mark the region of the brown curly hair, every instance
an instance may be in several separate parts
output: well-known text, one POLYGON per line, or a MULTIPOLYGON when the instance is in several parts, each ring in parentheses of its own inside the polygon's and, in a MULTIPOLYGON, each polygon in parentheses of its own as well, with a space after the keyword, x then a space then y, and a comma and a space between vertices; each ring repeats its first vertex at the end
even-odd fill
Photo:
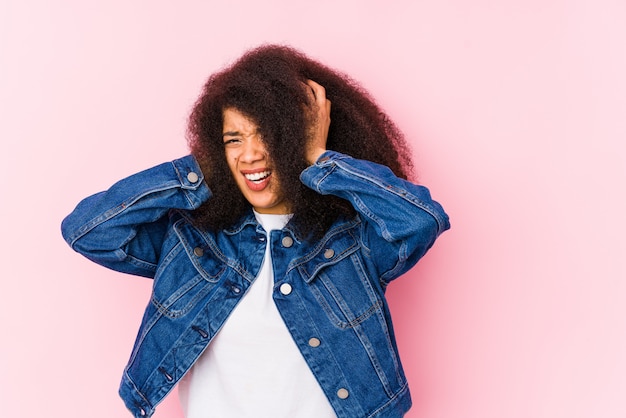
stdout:
POLYGON ((194 212, 195 221, 204 228, 215 230, 232 226, 249 210, 250 205, 239 191, 225 160, 222 133, 224 108, 234 108, 256 124, 281 182, 283 195, 288 196, 294 214, 289 224, 301 239, 319 238, 339 216, 349 216, 355 212, 348 202, 337 197, 320 195, 302 184, 298 176, 308 165, 305 154, 311 112, 305 111, 312 105, 304 84, 309 78, 325 88, 327 97, 332 103, 327 148, 358 158, 386 165, 398 176, 406 179, 412 171, 411 153, 402 133, 362 87, 348 76, 313 60, 291 47, 279 45, 263 45, 247 52, 232 65, 210 76, 189 117, 188 138, 190 149, 202 168, 213 197, 194 212))

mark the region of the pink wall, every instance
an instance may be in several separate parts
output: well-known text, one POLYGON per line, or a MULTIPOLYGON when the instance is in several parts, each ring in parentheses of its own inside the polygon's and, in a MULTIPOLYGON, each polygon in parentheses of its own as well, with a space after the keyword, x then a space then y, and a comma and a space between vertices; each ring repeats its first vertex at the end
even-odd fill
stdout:
MULTIPOLYGON (((614 418, 626 416, 626 292, 625 245, 626 3, 621 0, 398 1, 326 0, 299 5, 294 0, 213 2, 169 1, 3 0, 0 4, 0 115, 2 215, 2 290, 0 362, 0 416, 11 417, 111 418, 127 416, 116 390, 149 290, 149 281, 107 271, 71 253, 59 235, 59 222, 81 197, 104 188, 122 176, 185 153, 185 117, 206 76, 248 48, 264 41, 289 43, 359 79, 398 122, 414 145, 421 178, 451 213, 453 227, 414 271, 390 288, 389 296, 415 405, 408 417, 433 418, 614 418)), ((174 397, 163 404, 156 417, 180 417, 174 397)))

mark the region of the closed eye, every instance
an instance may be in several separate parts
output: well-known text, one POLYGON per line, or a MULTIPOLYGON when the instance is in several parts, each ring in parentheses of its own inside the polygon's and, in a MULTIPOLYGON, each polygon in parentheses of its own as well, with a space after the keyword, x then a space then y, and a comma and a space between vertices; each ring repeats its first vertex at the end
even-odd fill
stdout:
POLYGON ((240 143, 242 141, 238 138, 234 138, 230 139, 224 140, 224 146, 232 145, 240 143))

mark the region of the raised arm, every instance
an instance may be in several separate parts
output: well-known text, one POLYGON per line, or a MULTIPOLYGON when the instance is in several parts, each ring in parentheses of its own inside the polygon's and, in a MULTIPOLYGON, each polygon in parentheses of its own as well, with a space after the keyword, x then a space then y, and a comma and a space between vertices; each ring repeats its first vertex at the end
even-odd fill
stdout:
POLYGON ((167 233, 168 213, 171 209, 191 210, 197 208, 211 196, 199 166, 191 155, 168 163, 164 163, 126 178, 116 183, 108 190, 86 198, 63 220, 61 229, 64 238, 72 248, 94 262, 118 271, 148 277, 154 277, 161 247, 167 233))
POLYGON ((382 280, 387 282, 405 272, 417 262, 432 245, 437 237, 450 227, 449 220, 441 205, 432 199, 428 189, 399 178, 387 167, 367 161, 355 159, 349 156, 333 151, 327 151, 320 156, 316 163, 303 171, 300 177, 304 184, 323 195, 334 195, 348 200, 361 216, 364 226, 364 243, 371 252, 373 261, 379 268, 382 280))
POLYGON ((359 160, 337 152, 325 150, 330 122, 331 103, 326 97, 324 87, 308 79, 307 84, 311 91, 310 98, 312 114, 308 145, 306 153, 310 165, 301 175, 301 180, 304 184, 323 195, 330 194, 350 201, 355 210, 361 214, 364 230, 364 245, 368 246, 372 255, 371 260, 378 267, 383 281, 388 281, 402 274, 416 263, 433 244, 436 238, 450 227, 449 220, 441 205, 432 199, 427 188, 409 182, 399 178, 387 167, 367 161, 359 160))

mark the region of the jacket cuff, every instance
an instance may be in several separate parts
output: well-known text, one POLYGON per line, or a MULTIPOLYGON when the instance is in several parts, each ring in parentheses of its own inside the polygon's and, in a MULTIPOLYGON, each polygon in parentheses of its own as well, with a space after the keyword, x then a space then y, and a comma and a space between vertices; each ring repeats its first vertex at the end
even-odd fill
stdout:
POLYGON ((172 161, 182 188, 185 189, 196 190, 201 186, 204 180, 204 176, 197 161, 192 155, 189 155, 172 161))

